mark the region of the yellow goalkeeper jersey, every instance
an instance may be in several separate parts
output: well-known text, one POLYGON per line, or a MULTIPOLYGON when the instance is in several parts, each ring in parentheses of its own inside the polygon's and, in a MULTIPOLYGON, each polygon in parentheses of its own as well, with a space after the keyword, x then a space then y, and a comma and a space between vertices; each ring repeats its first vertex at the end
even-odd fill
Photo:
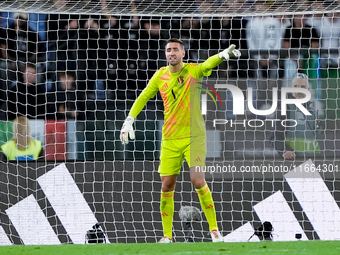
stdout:
POLYGON ((184 63, 180 72, 171 74, 169 66, 160 68, 153 76, 146 87, 138 97, 131 108, 129 115, 136 118, 149 99, 154 97, 159 90, 164 104, 164 123, 162 133, 162 139, 166 140, 177 139, 200 136, 205 136, 206 133, 204 120, 201 113, 200 104, 200 99, 202 84, 200 83, 203 77, 210 75, 213 68, 220 64, 223 61, 217 54, 207 59, 204 63, 199 64, 193 63, 184 63))

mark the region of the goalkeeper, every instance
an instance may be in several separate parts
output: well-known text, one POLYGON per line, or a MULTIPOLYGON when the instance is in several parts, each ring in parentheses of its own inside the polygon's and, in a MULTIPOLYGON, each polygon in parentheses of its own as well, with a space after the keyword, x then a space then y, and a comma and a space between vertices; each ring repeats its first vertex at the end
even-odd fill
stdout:
POLYGON ((120 137, 121 141, 124 145, 128 144, 129 139, 135 139, 133 127, 134 120, 144 107, 149 99, 154 97, 159 90, 162 97, 164 105, 164 124, 162 130, 162 138, 159 171, 162 183, 160 208, 162 220, 164 236, 159 242, 162 243, 168 243, 172 242, 172 228, 174 209, 174 192, 176 183, 176 179, 179 174, 184 157, 189 165, 191 180, 199 196, 200 202, 208 222, 211 236, 213 242, 223 242, 223 238, 218 229, 214 204, 210 190, 205 180, 205 175, 203 171, 207 151, 206 144, 206 136, 205 125, 200 108, 200 98, 201 86, 200 82, 203 77, 210 75, 213 69, 225 60, 233 56, 239 57, 241 54, 233 45, 216 55, 209 57, 205 62, 200 64, 192 63, 183 63, 185 52, 182 41, 178 39, 169 39, 166 44, 165 51, 168 66, 160 68, 153 76, 146 87, 138 97, 134 103, 122 127, 120 137))

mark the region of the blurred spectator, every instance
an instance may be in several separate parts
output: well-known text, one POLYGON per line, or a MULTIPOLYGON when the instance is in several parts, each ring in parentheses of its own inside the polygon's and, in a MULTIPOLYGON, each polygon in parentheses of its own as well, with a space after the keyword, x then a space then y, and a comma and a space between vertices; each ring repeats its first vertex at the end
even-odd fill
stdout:
POLYGON ((211 27, 211 19, 208 17, 198 18, 200 17, 190 17, 182 19, 182 23, 181 38, 183 40, 185 48, 187 49, 188 57, 188 61, 198 61, 207 58, 208 54, 210 37, 209 30, 211 27))
MULTIPOLYGON (((327 13, 322 17, 320 19, 320 23, 314 27, 319 33, 321 40, 321 49, 329 50, 330 49, 339 49, 340 45, 340 13, 327 13)), ((328 68, 329 67, 334 68, 338 68, 340 65, 340 59, 338 54, 334 54, 323 53, 321 56, 321 63, 322 67, 328 68)))
MULTIPOLYGON (((54 71, 59 70, 77 70, 76 60, 77 58, 76 53, 78 34, 78 23, 79 15, 59 14, 57 12, 48 14, 47 21, 47 35, 49 58, 49 63, 48 70, 54 71)), ((63 10, 69 0, 54 0, 54 6, 57 10, 59 9, 63 10)), ((56 77, 51 77, 52 81, 58 78, 56 77)), ((55 72, 51 72, 52 74, 55 72)))
MULTIPOLYGON (((20 26, 19 29, 24 31, 25 33, 26 29, 26 25, 27 25, 29 33, 33 31, 38 34, 38 44, 35 58, 30 59, 30 56, 27 57, 27 61, 32 61, 30 62, 35 63, 35 59, 37 59, 37 62, 45 62, 46 40, 47 40, 46 31, 46 22, 47 14, 29 12, 31 13, 16 13, 2 12, 2 27, 5 29, 13 29, 19 22, 20 26)), ((34 44, 36 40, 31 36, 27 37, 31 40, 34 44)), ((14 38, 7 37, 5 32, 4 36, 0 36, 5 39, 7 38, 12 39, 14 38)), ((22 37, 22 33, 17 39, 26 38, 26 36, 22 37)), ((14 33, 10 31, 9 36, 10 36, 14 33)), ((24 47, 18 47, 21 51, 24 47)), ((6 44, 6 41, 3 43, 6 44)), ((32 54, 33 53, 31 49, 32 54)))
MULTIPOLYGON (((211 40, 210 41, 210 49, 212 50, 211 54, 215 53, 223 49, 227 48, 231 44, 235 44, 237 49, 247 49, 247 44, 245 28, 246 28, 247 20, 242 17, 214 17, 212 21, 212 27, 210 31, 211 40)), ((224 74, 223 77, 236 78, 247 78, 247 65, 246 54, 243 54, 241 59, 231 59, 228 61, 224 62, 220 65, 220 69, 225 70, 229 74, 224 74), (226 65, 229 64, 228 69, 225 65, 226 65)))
MULTIPOLYGON (((230 16, 223 16, 219 17, 214 17, 212 22, 211 33, 211 44, 213 49, 216 48, 215 44, 219 41, 218 50, 226 48, 231 44, 235 44, 237 49, 247 49, 246 30, 245 30, 248 20, 246 17, 238 16, 228 17, 230 16)), ((220 8, 220 11, 234 11, 237 13, 238 10, 248 4, 250 4, 240 0, 236 0, 232 1, 222 1, 220 8)))
MULTIPOLYGON (((15 78, 15 73, 13 70, 9 70, 7 67, 7 62, 6 64, 7 59, 6 44, 6 35, 7 31, 3 28, 0 27, 0 92, 4 92, 6 91, 8 87, 8 83, 11 83, 11 78, 13 81, 15 78), (13 77, 9 78, 10 74, 13 77)), ((0 93, 0 100, 5 100, 4 93, 0 93)))
POLYGON ((91 74, 87 73, 86 78, 92 77, 94 78, 96 77, 96 73, 98 57, 98 48, 99 30, 99 23, 98 25, 99 16, 85 15, 81 15, 79 18, 78 29, 79 37, 77 41, 77 69, 84 70, 91 70, 91 74))
POLYGON ((185 48, 186 50, 187 48, 187 58, 190 60, 197 60, 197 46, 195 49, 191 49, 195 47, 191 47, 193 39, 194 38, 199 39, 199 35, 196 33, 198 32, 199 18, 195 17, 184 17, 181 19, 180 32, 180 37, 184 44, 185 48))
POLYGON ((29 118, 38 118, 45 119, 45 104, 46 100, 45 97, 44 84, 36 84, 36 66, 32 64, 28 63, 22 70, 22 75, 20 75, 18 81, 12 83, 7 92, 6 90, 6 101, 3 102, 2 110, 6 112, 7 118, 8 120, 12 120, 19 116, 26 116, 29 118))
MULTIPOLYGON (((99 64, 98 78, 107 81, 106 87, 110 90, 110 96, 111 98, 118 87, 123 91, 127 89, 126 82, 126 78, 127 66, 126 62, 128 56, 127 52, 129 44, 129 33, 130 21, 129 17, 115 16, 109 15, 107 8, 106 1, 102 1, 103 7, 102 11, 103 13, 99 21, 100 30, 99 31, 100 35, 98 55, 100 56, 98 66, 99 64), (118 82, 119 87, 116 86, 118 82)), ((138 27, 138 20, 137 25, 138 27)))
POLYGON ((80 96, 80 93, 77 93, 76 89, 75 78, 75 74, 70 71, 60 71, 59 74, 59 79, 56 85, 56 91, 48 93, 48 103, 47 112, 48 110, 47 119, 76 119, 79 114, 79 106, 83 101, 80 96))
POLYGON ((325 14, 324 12, 325 10, 325 5, 330 4, 332 1, 311 1, 311 4, 309 10, 312 11, 313 11, 313 13, 309 15, 307 15, 305 23, 311 27, 316 28, 317 31, 320 36, 321 34, 321 29, 320 31, 321 25, 321 21, 325 14))
POLYGON ((256 79, 248 79, 248 87, 253 87, 253 102, 256 109, 266 108, 271 102, 272 93, 271 92, 273 87, 277 87, 279 79, 283 74, 279 72, 279 56, 274 52, 268 52, 271 50, 278 51, 282 48, 283 34, 282 24, 280 20, 273 16, 253 16, 248 21, 246 28, 246 34, 249 52, 249 68, 254 72, 250 72, 251 77, 256 79))
MULTIPOLYGON (((106 61, 105 66, 106 74, 109 79, 107 81, 107 88, 112 92, 110 97, 117 98, 136 98, 136 88, 140 86, 137 80, 138 65, 139 33, 140 33, 139 20, 139 16, 119 16, 117 17, 105 14, 107 12, 104 8, 104 14, 101 18, 99 21, 100 28, 100 47, 99 52, 101 58, 105 57, 106 61)), ((98 75, 99 79, 103 79, 102 76, 98 75)))
POLYGON ((45 42, 47 38, 47 34, 46 25, 47 17, 48 15, 44 13, 29 13, 29 19, 28 24, 31 29, 37 32, 41 40, 45 42))
MULTIPOLYGON (((99 43, 100 37, 98 20, 100 16, 80 15, 51 14, 49 17, 48 26, 48 37, 51 49, 52 51, 55 46, 57 65, 56 70, 69 70, 77 72, 77 78, 79 82, 79 89, 87 93, 90 98, 94 98, 95 83, 98 77, 98 73, 99 59, 98 53, 99 49, 99 43)), ((107 77, 103 77, 104 80, 107 77)))
POLYGON ((284 48, 318 48, 319 44, 319 36, 315 28, 313 28, 310 26, 306 24, 306 16, 302 14, 294 14, 293 19, 292 26, 287 27, 286 32, 285 30, 284 42, 283 44, 284 48))
POLYGON ((34 31, 28 27, 27 21, 28 15, 25 13, 15 13, 14 16, 15 20, 8 28, 1 31, 1 41, 0 39, 1 49, 0 74, 1 89, 7 89, 9 84, 17 80, 17 76, 16 72, 21 69, 27 63, 32 63, 36 64, 38 61, 43 61, 44 57, 44 48, 41 42, 39 35, 34 31))
POLYGON ((245 30, 247 22, 246 18, 240 17, 214 17, 212 21, 211 32, 210 30, 211 36, 211 40, 210 47, 215 51, 219 51, 226 48, 231 44, 235 44, 237 49, 247 49, 246 31, 245 30))
POLYGON ((8 27, 7 34, 7 42, 5 46, 7 47, 7 58, 13 61, 18 61, 20 65, 25 65, 27 62, 32 63, 37 63, 37 54, 40 44, 41 40, 38 34, 30 28, 28 26, 28 15, 25 13, 14 13, 15 22, 8 27))
POLYGON ((279 19, 275 17, 271 16, 255 16, 250 19, 247 24, 246 29, 248 48, 255 55, 250 55, 251 59, 256 59, 255 67, 256 73, 255 77, 265 79, 270 78, 272 79, 279 78, 278 67, 278 56, 272 53, 264 54, 255 53, 256 51, 265 50, 280 50, 282 46, 283 35, 282 32, 282 25, 279 19))
POLYGON ((43 156, 42 142, 31 137, 30 134, 30 124, 28 119, 24 116, 20 116, 13 121, 13 136, 11 140, 1 146, 1 150, 3 154, 2 156, 2 160, 6 160, 6 158, 9 160, 36 160, 43 156))
MULTIPOLYGON (((116 78, 117 66, 117 54, 119 46, 119 37, 127 38, 127 35, 122 33, 120 35, 121 19, 118 17, 104 14, 107 12, 103 10, 104 15, 102 15, 99 21, 99 25, 100 29, 99 31, 100 35, 99 46, 98 54, 100 57, 98 61, 98 77, 101 79, 108 79, 113 82, 116 78)), ((110 87, 114 90, 115 85, 110 87)))
MULTIPOLYGON (((275 18, 279 20, 281 24, 281 28, 282 38, 284 38, 285 34, 287 28, 291 26, 291 16, 288 15, 278 14, 274 16, 276 17, 275 18)), ((284 61, 282 61, 282 56, 281 59, 279 62, 279 77, 281 78, 285 76, 284 69, 284 61)), ((283 7, 278 7, 276 11, 276 12, 281 13, 285 11, 285 8, 283 7)), ((287 86, 287 81, 283 80, 281 84, 280 85, 284 87, 285 86, 287 86)), ((283 40, 282 43, 281 47, 283 47, 283 40)))
POLYGON ((149 80, 158 69, 163 66, 166 66, 166 62, 162 56, 166 45, 167 35, 162 32, 165 31, 161 29, 161 23, 159 18, 144 18, 141 23, 142 27, 140 34, 140 39, 138 55, 139 56, 138 67, 138 79, 143 81, 143 85, 138 87, 140 89, 144 89, 146 85, 146 80, 149 80))
MULTIPOLYGON (((306 16, 302 14, 294 14, 292 22, 292 26, 290 26, 286 29, 284 37, 283 48, 289 49, 291 48, 295 49, 308 48, 319 48, 319 36, 315 28, 313 28, 306 24, 306 16)), ((285 61, 285 78, 293 78, 296 74, 299 71, 297 70, 302 68, 302 56, 298 55, 293 57, 290 53, 291 58, 285 61)))
POLYGON ((77 66, 76 73, 77 71, 78 89, 86 92, 87 98, 91 99, 95 99, 96 81, 98 78, 98 62, 101 57, 98 55, 100 35, 99 30, 99 16, 93 15, 80 15, 78 22, 78 37, 76 41, 77 45, 76 48, 77 48, 76 52, 77 66))
MULTIPOLYGON (((317 136, 317 116, 311 102, 308 102, 302 105, 312 114, 310 115, 306 115, 294 104, 287 104, 287 112, 286 116, 281 115, 275 125, 274 131, 269 139, 273 141, 274 149, 285 159, 294 159, 297 157, 305 157, 306 160, 309 156, 313 158, 320 153, 320 149, 318 141, 316 140, 317 136), (283 127, 282 120, 295 120, 295 124, 291 121, 286 121, 289 127, 283 127)), ((291 87, 296 88, 310 89, 309 81, 307 75, 298 72, 294 78, 293 78, 291 87)), ((305 97, 305 93, 292 93, 289 97, 300 99, 305 97)))
MULTIPOLYGON (((277 14, 275 16, 276 19, 280 21, 281 25, 281 30, 282 38, 284 37, 287 27, 291 26, 291 17, 289 15, 277 14)), ((275 12, 280 13, 284 12, 285 8, 284 7, 280 7, 275 10, 277 11, 275 12)), ((283 43, 284 42, 280 43, 283 44, 283 43)), ((283 46, 282 44, 281 46, 283 46)))
MULTIPOLYGON (((41 40, 46 41, 47 37, 46 36, 46 22, 47 14, 43 13, 39 13, 29 12, 31 13, 27 13, 28 17, 28 26, 34 31, 38 33, 41 40)), ((15 22, 15 13, 11 12, 2 12, 1 15, 2 20, 1 21, 0 27, 7 28, 12 24, 15 22)))
MULTIPOLYGON (((51 64, 56 62, 56 66, 52 66, 50 65, 48 69, 52 71, 59 70, 76 70, 77 67, 76 62, 77 58, 76 51, 77 47, 78 31, 77 32, 79 15, 59 14, 49 14, 47 22, 47 27, 48 51, 54 53, 54 55, 50 55, 49 58, 51 64)), ((56 77, 51 78, 56 80, 56 77)))

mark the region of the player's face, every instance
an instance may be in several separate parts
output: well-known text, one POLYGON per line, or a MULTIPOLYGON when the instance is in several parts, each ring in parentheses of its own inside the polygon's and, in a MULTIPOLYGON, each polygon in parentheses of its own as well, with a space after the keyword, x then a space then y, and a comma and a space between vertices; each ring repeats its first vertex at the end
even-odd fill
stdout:
MULTIPOLYGON (((305 80, 299 79, 297 79, 293 81, 292 87, 295 88, 301 88, 309 90, 310 89, 308 83, 307 85, 307 81, 305 80)), ((298 99, 302 99, 303 98, 307 96, 303 93, 293 93, 293 96, 298 99)))
POLYGON ((175 42, 171 42, 167 44, 165 50, 166 58, 169 64, 174 66, 182 62, 184 55, 185 57, 185 52, 182 47, 180 43, 175 42))

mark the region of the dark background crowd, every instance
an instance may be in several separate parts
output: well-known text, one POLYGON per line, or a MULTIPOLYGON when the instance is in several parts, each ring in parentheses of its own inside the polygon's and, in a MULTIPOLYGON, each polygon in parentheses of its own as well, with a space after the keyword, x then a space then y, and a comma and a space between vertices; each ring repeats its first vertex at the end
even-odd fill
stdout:
MULTIPOLYGON (((278 55, 259 53, 264 50, 280 50, 286 48, 339 48, 340 29, 337 13, 285 16, 281 15, 232 17, 185 17, 116 16, 107 15, 103 9, 101 15, 41 14, 29 13, 2 13, 2 27, 0 31, 0 101, 0 120, 11 120, 20 115, 25 115, 30 118, 49 119, 86 119, 89 111, 95 110, 98 103, 119 100, 134 100, 158 68, 165 65, 164 50, 166 40, 172 37, 181 38, 185 44, 187 61, 200 62, 232 44, 245 52, 239 60, 232 60, 224 63, 213 73, 213 77, 224 79, 289 79, 303 69, 299 56, 291 56, 288 63, 279 62, 278 55), (321 34, 326 20, 333 27, 331 38, 321 34)), ((326 58, 334 66, 338 67, 338 59, 327 56, 326 58)), ((318 5, 318 1, 311 1, 311 6, 318 5)), ((265 91, 267 87, 257 89, 265 91)))

